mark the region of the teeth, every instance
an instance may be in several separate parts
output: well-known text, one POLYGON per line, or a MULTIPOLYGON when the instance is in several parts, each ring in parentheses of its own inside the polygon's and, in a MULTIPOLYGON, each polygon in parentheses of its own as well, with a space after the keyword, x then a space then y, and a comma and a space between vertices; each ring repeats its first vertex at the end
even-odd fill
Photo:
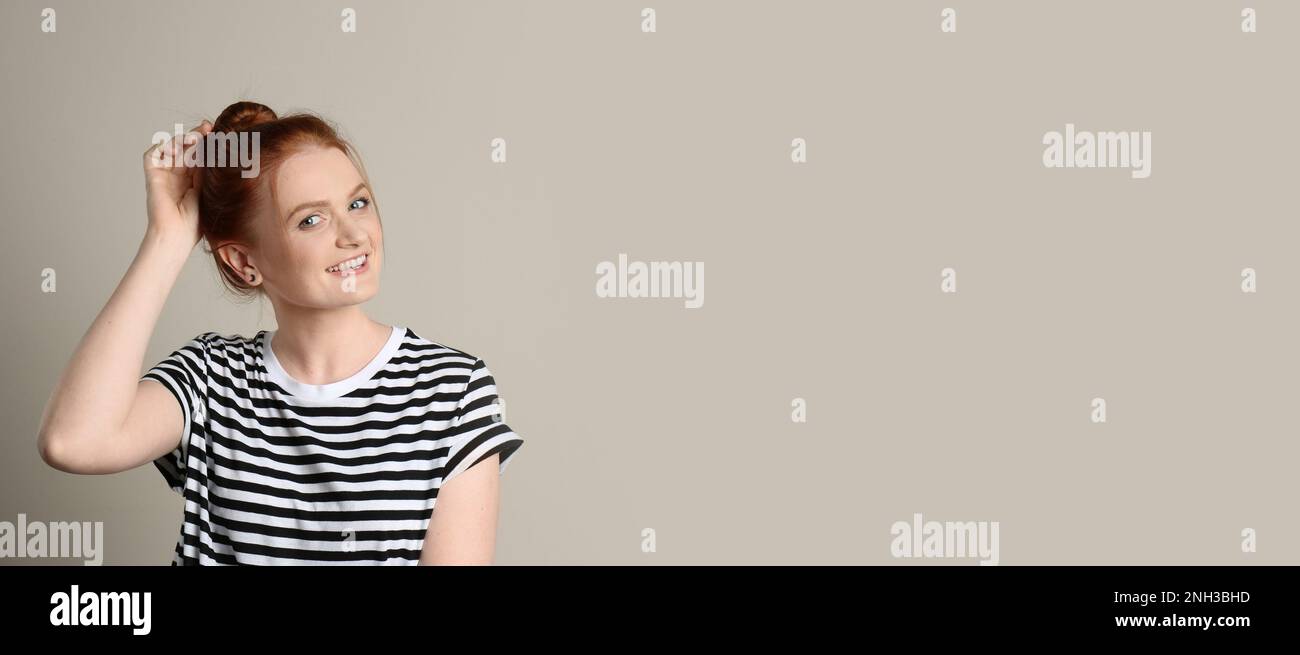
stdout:
POLYGON ((344 269, 350 270, 360 267, 366 260, 366 256, 363 255, 351 260, 348 260, 338 265, 332 266, 327 269, 328 272, 337 272, 344 269))

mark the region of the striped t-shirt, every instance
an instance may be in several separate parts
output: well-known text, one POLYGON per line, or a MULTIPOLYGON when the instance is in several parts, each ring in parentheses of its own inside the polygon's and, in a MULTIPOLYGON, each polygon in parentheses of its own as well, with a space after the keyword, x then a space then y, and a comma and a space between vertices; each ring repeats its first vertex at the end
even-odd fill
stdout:
POLYGON ((172 490, 184 496, 183 519, 172 565, 417 565, 440 486, 495 452, 500 454, 499 476, 523 442, 503 420, 494 379, 482 359, 420 337, 406 327, 395 326, 382 350, 361 370, 341 381, 315 386, 292 379, 283 369, 269 345, 276 331, 260 331, 254 338, 203 333, 169 355, 140 378, 159 381, 177 398, 185 418, 179 447, 154 461, 172 490))

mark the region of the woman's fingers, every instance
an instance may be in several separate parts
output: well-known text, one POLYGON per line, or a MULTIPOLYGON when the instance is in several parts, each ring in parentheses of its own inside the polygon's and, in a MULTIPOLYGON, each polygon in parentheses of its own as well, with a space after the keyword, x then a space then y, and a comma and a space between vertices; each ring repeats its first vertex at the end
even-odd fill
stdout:
POLYGON ((204 120, 201 124, 194 129, 188 132, 184 136, 183 143, 187 148, 195 144, 207 134, 211 132, 211 124, 204 120))
POLYGON ((154 145, 145 151, 146 163, 151 163, 154 167, 173 168, 184 165, 183 157, 190 150, 197 146, 200 140, 206 135, 213 131, 213 124, 205 119, 195 128, 178 137, 174 135, 162 142, 154 145))
POLYGON ((183 158, 188 152, 196 147, 204 133, 197 128, 182 135, 179 139, 174 137, 172 138, 170 152, 173 167, 178 165, 183 166, 184 162, 183 158))

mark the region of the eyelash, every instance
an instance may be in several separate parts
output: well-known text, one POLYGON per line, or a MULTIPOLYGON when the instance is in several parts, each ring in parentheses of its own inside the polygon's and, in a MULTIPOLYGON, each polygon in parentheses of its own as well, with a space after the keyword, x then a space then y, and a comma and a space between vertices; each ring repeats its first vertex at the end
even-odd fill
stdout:
MULTIPOLYGON (((319 214, 312 214, 303 218, 298 225, 299 229, 309 229, 316 226, 315 225, 307 226, 304 228, 303 223, 310 218, 319 216, 319 214)), ((371 202, 370 198, 366 196, 362 196, 352 201, 354 203, 360 201, 364 201, 365 205, 359 209, 363 209, 370 206, 371 202)))

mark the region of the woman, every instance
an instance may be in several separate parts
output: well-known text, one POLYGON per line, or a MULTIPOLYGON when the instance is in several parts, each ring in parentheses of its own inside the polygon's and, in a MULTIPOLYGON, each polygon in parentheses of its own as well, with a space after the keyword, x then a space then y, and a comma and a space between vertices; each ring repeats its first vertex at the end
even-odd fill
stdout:
POLYGON ((134 262, 80 343, 47 404, 39 438, 40 455, 54 468, 73 473, 100 474, 126 470, 152 461, 186 502, 173 564, 405 564, 492 563, 501 473, 523 441, 502 420, 494 379, 481 358, 420 337, 407 327, 379 323, 366 316, 360 305, 377 294, 384 257, 382 221, 360 158, 326 121, 307 113, 281 117, 259 103, 237 102, 181 139, 153 146, 144 155, 149 225, 134 262), (237 294, 270 298, 278 329, 248 338, 204 331, 138 378, 148 342, 166 299, 190 251, 205 238, 224 283, 237 294), (236 156, 225 166, 190 167, 185 161, 212 162, 200 150, 233 137, 254 142, 257 167, 241 167, 236 156))

